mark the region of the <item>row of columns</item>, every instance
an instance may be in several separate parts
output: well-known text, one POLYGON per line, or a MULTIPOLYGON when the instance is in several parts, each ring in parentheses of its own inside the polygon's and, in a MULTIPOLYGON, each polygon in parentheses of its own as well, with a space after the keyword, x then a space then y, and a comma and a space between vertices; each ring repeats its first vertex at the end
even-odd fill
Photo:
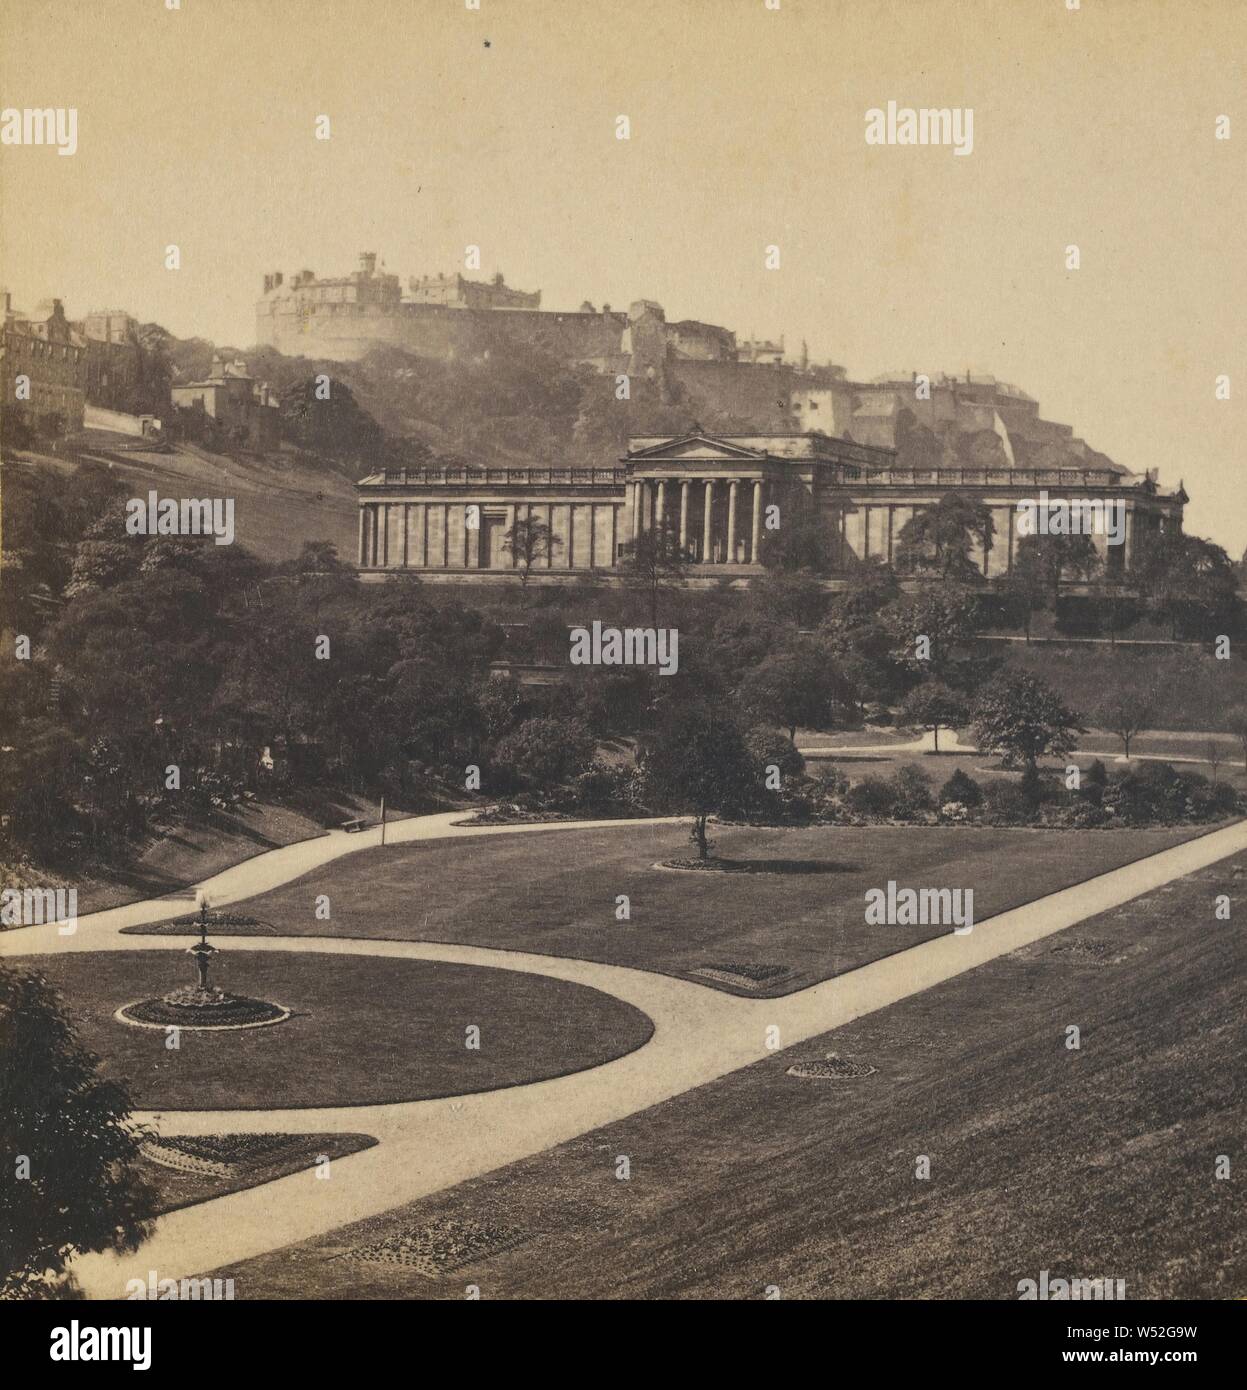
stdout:
POLYGON ((652 524, 655 529, 662 529, 666 522, 668 487, 679 486, 679 514, 678 535, 681 548, 689 548, 690 490, 698 482, 704 486, 702 528, 701 563, 714 563, 716 487, 725 482, 727 487, 726 563, 758 563, 762 524, 764 479, 694 479, 648 480, 635 479, 629 483, 632 536, 634 542, 652 524), (743 486, 752 486, 752 511, 747 552, 742 556, 737 553, 738 508, 739 489, 743 486))
MULTIPOLYGON (((839 567, 847 566, 850 556, 858 560, 879 559, 894 565, 902 528, 917 512, 935 505, 934 499, 915 503, 881 501, 873 502, 860 499, 840 511, 835 526, 840 548, 839 567)), ((971 547, 970 558, 986 577, 994 578, 1012 571, 1019 539, 1016 502, 990 504, 995 532, 990 547, 985 553, 981 540, 976 539, 971 547)), ((1103 562, 1115 566, 1131 566, 1135 552, 1135 515, 1133 507, 1128 505, 1125 512, 1125 541, 1120 547, 1109 547, 1103 533, 1093 534, 1092 541, 1103 562)))
POLYGON ((536 561, 535 569, 610 568, 615 562, 622 505, 614 499, 556 502, 486 503, 444 502, 439 500, 364 503, 359 507, 357 561, 362 568, 477 569, 522 567, 518 553, 505 554, 497 544, 519 519, 533 514, 548 525, 557 544, 536 561), (476 508, 479 526, 469 526, 468 508, 476 508))

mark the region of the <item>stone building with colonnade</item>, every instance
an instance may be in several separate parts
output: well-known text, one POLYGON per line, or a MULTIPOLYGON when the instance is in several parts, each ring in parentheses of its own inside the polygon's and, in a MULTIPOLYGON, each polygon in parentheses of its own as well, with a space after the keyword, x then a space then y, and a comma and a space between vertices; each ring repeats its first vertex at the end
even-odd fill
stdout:
POLYGON ((912 516, 950 492, 964 491, 990 508, 994 532, 989 546, 976 542, 971 558, 989 580, 1007 574, 1016 556, 1018 504, 1047 494, 1052 500, 1122 502, 1125 521, 1125 544, 1109 547, 1103 534, 1093 537, 1111 572, 1129 569, 1149 533, 1181 524, 1186 492, 1162 487, 1154 472, 1136 475, 1113 468, 1042 469, 974 467, 898 468, 895 451, 816 433, 713 434, 696 427, 681 437, 633 437, 626 454, 612 467, 455 465, 383 470, 359 480, 358 566, 366 578, 379 579, 415 572, 423 579, 506 581, 518 579, 521 563, 503 544, 516 520, 535 515, 548 525, 556 543, 533 563, 532 577, 555 581, 587 575, 610 579, 628 543, 650 528, 668 526, 691 555, 690 584, 708 584, 757 575, 768 506, 791 504, 797 495, 825 521, 837 570, 847 571, 857 559, 895 563, 902 530, 912 516))

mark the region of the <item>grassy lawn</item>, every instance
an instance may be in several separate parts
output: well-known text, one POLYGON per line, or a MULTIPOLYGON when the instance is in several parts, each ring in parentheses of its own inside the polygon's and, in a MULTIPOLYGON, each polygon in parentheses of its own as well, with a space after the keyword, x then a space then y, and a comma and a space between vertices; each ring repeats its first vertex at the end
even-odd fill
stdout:
POLYGON ((1247 1042, 1247 940, 1241 928, 1212 920, 1212 895, 1230 893, 1236 918, 1247 910, 1247 879, 1229 860, 854 1023, 559 1147, 369 1221, 214 1273, 235 1278, 239 1297, 463 1298, 465 1283, 477 1283, 486 1298, 759 1298, 774 1283, 785 1298, 1016 1298, 1018 1280, 1040 1276, 1121 1278, 1128 1299, 1247 1296, 1247 1237, 1239 1182, 1213 1179, 1217 1154, 1242 1165, 1247 1099, 1241 1062, 1247 1042), (468 1259, 425 1270, 396 1262, 393 1249, 432 1249, 446 1230, 478 1239, 468 1259), (810 1081, 787 1075, 789 1066, 833 1051, 877 1069, 860 1081, 810 1081), (1071 1022, 1083 1030, 1080 1051, 1064 1047, 1071 1022), (930 1156, 930 1179, 915 1178, 915 1155, 930 1156), (631 1159, 630 1181, 614 1177, 619 1154, 631 1159))
POLYGON ((822 732, 798 728, 796 740, 798 746, 804 748, 851 748, 855 746, 877 746, 910 743, 922 737, 922 731, 909 729, 865 728, 858 730, 822 732))
MULTIPOLYGON (((1211 778, 1212 768, 1206 757, 1209 738, 1172 732, 1164 734, 1146 734, 1131 740, 1131 761, 1139 757, 1173 759, 1178 772, 1194 772, 1211 778)), ((1218 769, 1218 779, 1241 789, 1247 786, 1247 774, 1244 769, 1241 745, 1237 739, 1221 733, 1212 739, 1220 750, 1221 760, 1218 769)), ((1099 731, 1090 731, 1078 738, 1079 762, 1085 763, 1087 754, 1099 754, 1111 769, 1120 770, 1121 764, 1112 763, 1123 751, 1122 740, 1115 735, 1099 731)))
POLYGON ((364 850, 239 906, 285 934, 444 941, 575 957, 664 972, 750 995, 785 994, 938 934, 940 927, 866 926, 864 893, 893 879, 902 887, 973 887, 976 921, 1177 843, 1194 833, 1191 828, 1100 831, 900 827, 718 828, 716 854, 774 862, 777 868, 807 870, 748 874, 686 873, 654 870, 654 862, 690 853, 683 827, 667 825, 590 831, 549 830, 491 838, 364 850), (707 980, 693 972, 740 964, 783 967, 783 973, 754 988, 707 980), (333 922, 314 920, 314 899, 323 892, 332 896, 333 922), (616 896, 629 896, 631 920, 616 921, 616 896))
POLYGON ((225 1135, 212 1137, 161 1135, 163 1146, 177 1150, 179 1144, 186 1145, 193 1157, 223 1147, 238 1146, 242 1151, 235 1161, 222 1165, 227 1171, 215 1172, 186 1171, 145 1156, 140 1163, 143 1180, 156 1192, 155 1214, 160 1214, 197 1204, 265 1183, 298 1171, 314 1168, 323 1156, 332 1162, 376 1145, 376 1139, 367 1134, 313 1134, 225 1135))
POLYGON ((533 975, 439 962, 231 950, 213 964, 213 982, 230 991, 274 1001, 294 1011, 291 1020, 275 1026, 217 1033, 182 1031, 178 1050, 166 1049, 164 1030, 130 1027, 113 1019, 114 1010, 128 1002, 162 994, 194 974, 181 952, 110 952, 12 958, 5 964, 37 971, 62 993, 83 1044, 103 1058, 106 1075, 128 1079, 136 1106, 142 1110, 295 1108, 377 1104, 482 1091, 575 1072, 630 1052, 649 1038, 653 1024, 638 1010, 592 988, 533 975), (482 1028, 480 1051, 465 1047, 465 1028, 472 1023, 482 1028))

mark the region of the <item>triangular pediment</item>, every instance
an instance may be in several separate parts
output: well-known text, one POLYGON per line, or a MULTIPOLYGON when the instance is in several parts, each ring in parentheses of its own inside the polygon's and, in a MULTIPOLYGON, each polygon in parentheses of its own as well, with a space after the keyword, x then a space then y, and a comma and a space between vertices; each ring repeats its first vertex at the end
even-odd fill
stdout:
POLYGON ((763 451, 753 449, 706 434, 692 434, 660 441, 628 453, 629 460, 636 461, 652 459, 707 460, 720 460, 726 458, 736 458, 744 460, 757 460, 767 457, 763 451))

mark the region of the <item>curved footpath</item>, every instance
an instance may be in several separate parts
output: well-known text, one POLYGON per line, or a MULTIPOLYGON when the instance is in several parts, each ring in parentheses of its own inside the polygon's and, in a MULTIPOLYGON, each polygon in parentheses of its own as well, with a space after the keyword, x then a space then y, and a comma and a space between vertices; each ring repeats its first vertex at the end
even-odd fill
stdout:
MULTIPOLYGON (((752 1001, 660 974, 572 959, 436 943, 350 940, 318 937, 248 938, 246 949, 351 954, 457 962, 537 973, 602 989, 648 1013, 656 1027, 650 1041, 629 1055, 573 1075, 474 1095, 385 1106, 250 1112, 187 1112, 138 1116, 174 1132, 364 1130, 381 1140, 376 1147, 335 1162, 329 1181, 306 1171, 166 1215, 137 1255, 83 1257, 74 1267, 89 1298, 123 1298, 128 1279, 179 1278, 240 1261, 374 1215, 544 1150, 769 1056, 767 1029, 778 1026, 781 1048, 791 1047, 1246 849, 1247 822, 1239 822, 976 924, 968 936, 944 935, 783 998, 752 1001)), ((166 897, 82 917, 74 937, 59 937, 54 926, 17 929, 1 938, 8 954, 123 949, 182 949, 179 939, 122 937, 120 928, 167 918, 180 902, 166 897)), ((217 904, 234 902, 279 885, 335 858, 379 843, 379 831, 335 835, 271 851, 200 884, 217 904)), ((387 828, 387 843, 476 835, 655 824, 651 821, 572 822, 485 828, 451 827, 452 813, 395 823, 387 828)))

